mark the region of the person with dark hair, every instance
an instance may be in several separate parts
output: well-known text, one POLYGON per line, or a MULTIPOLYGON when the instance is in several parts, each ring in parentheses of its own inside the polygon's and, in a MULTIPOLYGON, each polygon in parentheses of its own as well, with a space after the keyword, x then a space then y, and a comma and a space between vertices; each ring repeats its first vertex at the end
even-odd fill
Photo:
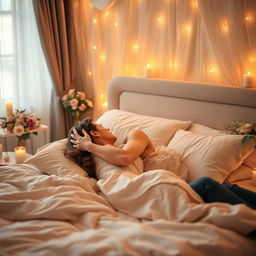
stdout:
MULTIPOLYGON (((69 133, 67 147, 67 155, 87 171, 89 176, 96 177, 95 170, 91 154, 94 154, 104 160, 114 165, 123 166, 128 166, 139 157, 143 160, 156 151, 154 146, 150 139, 142 130, 137 129, 130 132, 120 148, 115 146, 116 136, 100 124, 94 123, 90 118, 86 118, 77 125, 72 128, 69 133)), ((208 177, 202 177, 189 184, 192 189, 198 193, 205 202, 223 202, 233 204, 245 204, 251 208, 256 209, 256 193, 233 184, 221 184, 214 180, 208 177)))

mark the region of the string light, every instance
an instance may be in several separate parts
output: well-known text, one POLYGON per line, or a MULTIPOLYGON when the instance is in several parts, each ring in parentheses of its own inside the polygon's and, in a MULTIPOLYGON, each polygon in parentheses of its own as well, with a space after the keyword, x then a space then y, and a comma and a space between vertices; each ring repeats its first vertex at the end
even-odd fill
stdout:
POLYGON ((212 65, 209 69, 209 73, 213 73, 216 72, 216 68, 213 66, 212 65))
POLYGON ((88 75, 91 76, 92 74, 91 70, 90 72, 89 70, 88 75))
POLYGON ((184 28, 188 33, 190 33, 192 28, 191 25, 185 25, 184 28))
POLYGON ((136 43, 133 47, 133 48, 136 52, 139 48, 139 47, 136 43))
POLYGON ((229 26, 228 27, 228 22, 224 21, 226 22, 223 22, 222 27, 222 31, 224 32, 228 32, 229 26))
POLYGON ((157 18, 158 23, 160 24, 164 24, 164 20, 161 16, 157 18))
POLYGON ((97 50, 97 46, 94 45, 92 48, 93 50, 97 50))
POLYGON ((197 8, 198 6, 198 0, 192 0, 191 5, 192 3, 192 7, 197 8))
POLYGON ((109 15, 109 11, 106 11, 104 14, 105 17, 108 17, 109 15))
POLYGON ((256 57, 252 56, 250 57, 249 58, 249 62, 252 63, 256 61, 256 57))
POLYGON ((118 22, 115 22, 114 25, 116 27, 118 27, 118 22))
POLYGON ((251 15, 247 15, 245 18, 245 22, 249 24, 249 23, 253 22, 253 17, 251 15))
POLYGON ((97 23, 97 19, 95 17, 93 20, 94 25, 95 24, 97 23))
POLYGON ((106 56, 103 54, 104 55, 100 55, 99 58, 101 61, 105 61, 106 56))

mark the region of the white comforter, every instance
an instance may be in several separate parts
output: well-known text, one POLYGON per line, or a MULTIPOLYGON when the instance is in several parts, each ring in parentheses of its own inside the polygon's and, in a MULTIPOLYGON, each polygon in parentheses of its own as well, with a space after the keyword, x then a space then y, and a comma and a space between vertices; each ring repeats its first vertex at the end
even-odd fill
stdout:
POLYGON ((0 168, 0 255, 162 255, 254 255, 256 251, 255 242, 242 235, 247 233, 256 228, 256 212, 244 206, 232 206, 224 204, 200 204, 200 198, 183 182, 173 175, 165 171, 150 171, 141 175, 120 168, 108 177, 111 181, 99 180, 98 184, 105 196, 97 191, 94 180, 78 176, 69 176, 61 177, 53 175, 49 176, 32 166, 23 164, 0 168))

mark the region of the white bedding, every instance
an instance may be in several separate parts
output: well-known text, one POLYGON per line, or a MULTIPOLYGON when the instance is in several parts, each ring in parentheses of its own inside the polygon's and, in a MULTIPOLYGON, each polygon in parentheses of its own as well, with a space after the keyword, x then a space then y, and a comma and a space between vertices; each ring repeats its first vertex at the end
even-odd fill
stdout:
MULTIPOLYGON (((188 222, 184 221, 186 214, 179 216, 180 220, 167 220, 157 217, 153 220, 143 220, 128 216, 113 209, 107 200, 89 186, 88 177, 68 176, 62 177, 54 175, 47 176, 31 165, 24 164, 0 168, 1 193, 0 198, 0 223, 1 227, 0 238, 0 247, 1 255, 139 255, 224 255, 228 253, 236 255, 253 255, 256 249, 254 242, 228 228, 221 228, 217 225, 211 224, 207 221, 200 221, 188 222)), ((237 220, 244 222, 244 228, 240 231, 245 232, 252 228, 248 227, 256 222, 255 213, 242 206, 236 207, 222 206, 228 214, 224 219, 235 218, 235 212, 243 209, 243 213, 238 214, 237 220), (255 221, 249 218, 253 213, 255 221)), ((216 211, 212 210, 209 218, 218 222, 222 221, 216 211)))
MULTIPOLYGON (((95 157, 99 180, 88 178, 83 169, 65 157, 64 152, 66 140, 60 140, 44 147, 24 164, 0 167, 0 255, 122 255, 221 255, 256 255, 256 239, 246 235, 256 229, 256 212, 243 205, 234 206, 222 203, 203 204, 201 199, 186 183, 190 168, 182 163, 183 155, 179 156, 169 148, 166 153, 173 156, 172 162, 164 162, 159 170, 149 156, 147 160, 148 171, 144 172, 143 162, 139 157, 134 163, 127 167, 115 167, 95 157)), ((167 145, 178 129, 188 129, 192 123, 176 120, 169 120, 144 117, 140 127, 151 137, 156 145, 162 144, 167 145), (151 124, 159 122, 160 127, 151 124), (165 138, 169 130, 172 132, 165 138)), ((104 121, 121 136, 120 143, 134 124, 124 119, 130 114, 114 111, 112 120, 108 112, 98 120, 105 125, 104 121), (122 125, 121 131, 118 125, 122 125)), ((248 148, 248 152, 234 162, 234 170, 237 165, 246 163, 251 159, 240 160, 251 154, 252 148, 248 148)), ((159 162, 164 159, 156 158, 159 162)))

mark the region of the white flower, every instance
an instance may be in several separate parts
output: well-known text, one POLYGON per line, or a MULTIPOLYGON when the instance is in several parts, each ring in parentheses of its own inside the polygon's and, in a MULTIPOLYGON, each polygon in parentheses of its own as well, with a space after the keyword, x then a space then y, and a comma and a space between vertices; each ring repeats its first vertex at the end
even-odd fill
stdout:
POLYGON ((237 128, 237 131, 242 134, 245 134, 250 133, 253 127, 253 125, 249 123, 246 123, 241 126, 237 128))
POLYGON ((70 89, 68 93, 70 96, 73 96, 75 92, 75 89, 70 89))
POLYGON ((23 126, 19 125, 15 126, 14 125, 13 131, 16 136, 22 136, 20 135, 24 134, 25 130, 23 126))

